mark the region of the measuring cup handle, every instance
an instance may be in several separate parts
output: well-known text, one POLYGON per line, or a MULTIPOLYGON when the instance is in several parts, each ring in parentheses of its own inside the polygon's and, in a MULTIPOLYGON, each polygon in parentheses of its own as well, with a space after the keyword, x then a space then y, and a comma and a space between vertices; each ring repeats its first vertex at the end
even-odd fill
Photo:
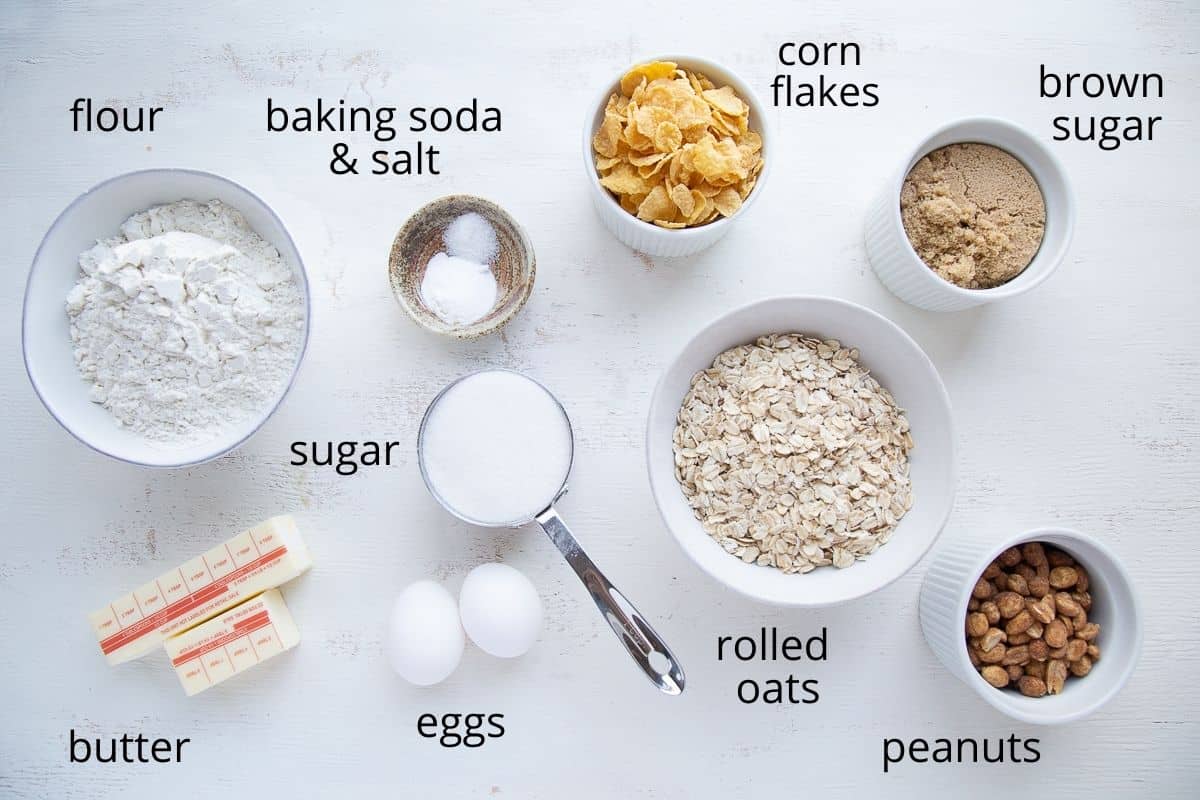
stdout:
POLYGON ((535 518, 584 584, 596 605, 631 656, 639 665, 648 678, 663 692, 672 695, 679 695, 684 690, 685 678, 682 667, 666 644, 637 610, 608 580, 592 561, 577 541, 555 509, 550 507, 535 518), (657 652, 662 668, 652 665, 650 657, 657 652))

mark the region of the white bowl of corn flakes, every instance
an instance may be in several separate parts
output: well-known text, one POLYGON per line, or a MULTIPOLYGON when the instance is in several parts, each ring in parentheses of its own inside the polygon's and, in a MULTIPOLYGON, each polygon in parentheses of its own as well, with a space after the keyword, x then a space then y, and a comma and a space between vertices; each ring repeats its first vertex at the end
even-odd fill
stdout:
POLYGON ((629 247, 651 256, 678 257, 696 254, 716 243, 759 196, 770 168, 770 146, 765 110, 749 86, 725 66, 692 56, 665 56, 637 63, 602 90, 589 112, 583 132, 583 157, 598 214, 610 232, 629 247))

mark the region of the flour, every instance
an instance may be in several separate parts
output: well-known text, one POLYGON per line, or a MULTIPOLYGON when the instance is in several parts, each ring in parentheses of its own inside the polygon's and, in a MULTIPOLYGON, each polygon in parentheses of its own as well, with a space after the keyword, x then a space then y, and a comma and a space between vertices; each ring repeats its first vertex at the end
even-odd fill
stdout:
POLYGON ((79 256, 80 278, 68 295, 66 304, 77 366, 83 378, 91 384, 91 400, 104 406, 121 426, 156 441, 201 441, 253 419, 267 409, 286 387, 299 352, 305 317, 304 301, 292 271, 275 248, 252 230, 239 212, 217 200, 199 202, 184 200, 134 214, 122 224, 119 236, 101 241, 79 256))

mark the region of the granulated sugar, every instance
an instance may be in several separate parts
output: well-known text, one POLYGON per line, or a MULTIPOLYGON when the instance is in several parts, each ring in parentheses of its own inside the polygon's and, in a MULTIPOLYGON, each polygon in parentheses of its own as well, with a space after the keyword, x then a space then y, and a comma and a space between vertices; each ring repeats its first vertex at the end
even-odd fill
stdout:
POLYGON ((568 419, 555 398, 537 382, 518 373, 502 370, 491 370, 470 375, 449 387, 429 410, 420 438, 420 459, 428 485, 450 510, 479 524, 504 525, 527 522, 551 505, 567 478, 572 458, 572 436, 568 419))

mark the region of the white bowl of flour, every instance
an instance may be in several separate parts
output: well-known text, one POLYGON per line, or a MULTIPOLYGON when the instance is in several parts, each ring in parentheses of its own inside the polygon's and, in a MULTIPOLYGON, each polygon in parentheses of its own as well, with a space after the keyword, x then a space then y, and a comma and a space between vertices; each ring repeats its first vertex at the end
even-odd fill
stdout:
POLYGON ((309 289, 300 254, 282 222, 265 202, 243 187, 218 175, 182 169, 155 169, 124 174, 101 183, 76 199, 54 222, 35 255, 26 290, 23 317, 23 350, 26 367, 35 391, 53 417, 85 445, 113 458, 145 466, 182 467, 217 458, 245 442, 274 412, 291 386, 305 349, 309 330, 309 289))

